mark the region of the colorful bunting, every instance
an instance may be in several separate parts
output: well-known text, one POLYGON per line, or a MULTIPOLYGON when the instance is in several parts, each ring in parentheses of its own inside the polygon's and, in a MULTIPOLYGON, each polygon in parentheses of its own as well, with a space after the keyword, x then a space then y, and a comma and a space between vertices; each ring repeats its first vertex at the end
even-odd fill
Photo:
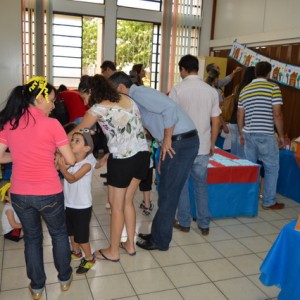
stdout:
POLYGON ((300 67, 288 64, 271 59, 252 50, 248 48, 244 45, 239 44, 237 41, 234 41, 229 56, 241 64, 247 67, 250 66, 255 66, 257 62, 263 61, 267 61, 272 64, 272 69, 270 79, 278 82, 284 85, 290 86, 295 88, 300 89, 300 67))

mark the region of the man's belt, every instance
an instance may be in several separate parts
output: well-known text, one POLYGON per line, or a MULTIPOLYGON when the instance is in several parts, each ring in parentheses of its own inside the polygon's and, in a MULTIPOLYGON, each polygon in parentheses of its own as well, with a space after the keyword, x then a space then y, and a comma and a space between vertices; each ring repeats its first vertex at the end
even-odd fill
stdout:
POLYGON ((192 130, 181 134, 173 135, 172 137, 172 141, 179 141, 185 139, 190 138, 197 135, 198 134, 197 130, 192 130))

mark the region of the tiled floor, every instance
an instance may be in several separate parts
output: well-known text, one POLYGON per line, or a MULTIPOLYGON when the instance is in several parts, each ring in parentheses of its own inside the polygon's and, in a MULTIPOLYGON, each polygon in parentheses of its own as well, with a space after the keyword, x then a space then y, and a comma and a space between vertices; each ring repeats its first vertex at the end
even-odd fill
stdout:
MULTIPOLYGON (((280 289, 273 287, 264 287, 259 280, 259 268, 267 252, 280 231, 283 225, 296 218, 300 212, 300 204, 278 195, 278 199, 286 204, 286 208, 282 211, 269 211, 259 210, 259 216, 254 218, 215 219, 211 224, 210 236, 202 237, 194 222, 193 229, 188 233, 184 233, 174 230, 173 239, 170 249, 166 252, 154 251, 150 252, 139 249, 136 257, 131 257, 121 250, 121 258, 119 264, 105 261, 97 262, 94 269, 90 270, 87 275, 75 275, 71 288, 68 292, 61 293, 53 262, 51 242, 46 227, 44 233, 44 257, 47 276, 47 284, 42 299, 53 300, 61 299, 68 300, 98 300, 102 299, 145 300, 183 299, 190 300, 253 300, 276 299, 280 289)), ((23 251, 23 241, 16 243, 5 240, 0 235, 0 300, 31 299, 28 289, 29 282, 26 273, 23 251)), ((110 216, 108 211, 105 207, 107 192, 98 170, 94 172, 93 183, 93 215, 91 225, 91 243, 94 250, 108 245, 110 216)), ((137 225, 136 232, 148 232, 151 225, 152 216, 143 216, 138 206, 141 199, 141 193, 137 192, 135 199, 137 210, 137 225)), ((156 191, 152 191, 152 198, 155 204, 157 198, 156 191)), ((73 267, 77 266, 79 262, 72 262, 73 267)))

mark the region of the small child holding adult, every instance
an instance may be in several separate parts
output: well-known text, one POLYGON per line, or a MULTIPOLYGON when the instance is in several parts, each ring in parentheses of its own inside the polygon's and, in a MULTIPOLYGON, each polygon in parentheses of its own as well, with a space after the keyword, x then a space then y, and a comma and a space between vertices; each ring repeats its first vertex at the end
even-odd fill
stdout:
POLYGON ((97 162, 92 154, 93 150, 93 141, 89 129, 82 129, 72 135, 70 145, 76 159, 76 162, 74 166, 70 166, 66 164, 63 158, 58 158, 58 165, 60 170, 64 177, 64 190, 66 213, 66 221, 72 249, 71 254, 72 259, 81 259, 81 263, 76 271, 77 274, 85 274, 92 268, 95 263, 95 258, 92 253, 89 241, 89 228, 92 211, 92 197, 91 190, 92 172, 97 162), (81 250, 83 250, 85 257, 83 257, 81 250))
POLYGON ((10 193, 10 188, 11 184, 7 183, 0 189, 1 197, 1 201, 4 201, 5 203, 2 213, 1 220, 4 238, 17 242, 19 242, 19 240, 23 238, 22 225, 13 207, 12 208, 10 193))

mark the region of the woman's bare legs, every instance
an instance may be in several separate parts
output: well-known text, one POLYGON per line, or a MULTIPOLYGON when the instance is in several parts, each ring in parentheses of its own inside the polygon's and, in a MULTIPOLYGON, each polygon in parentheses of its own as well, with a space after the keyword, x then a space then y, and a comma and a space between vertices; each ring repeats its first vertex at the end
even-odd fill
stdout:
POLYGON ((135 252, 134 241, 136 222, 136 213, 135 208, 133 203, 133 199, 136 191, 139 185, 140 181, 139 179, 133 178, 130 184, 127 189, 126 193, 125 204, 124 213, 125 221, 125 225, 127 233, 127 240, 123 244, 126 249, 128 253, 133 253, 135 252))
MULTIPOLYGON (((108 192, 109 202, 111 206, 111 210, 110 233, 110 246, 105 249, 101 249, 101 251, 107 258, 115 260, 119 258, 119 249, 122 231, 124 226, 124 215, 125 197, 127 188, 119 188, 108 185, 108 192)), ((96 251, 96 257, 101 259, 101 255, 96 251)))
MULTIPOLYGON (((135 208, 133 202, 133 198, 136 191, 139 185, 140 180, 133 178, 128 188, 118 188, 108 185, 108 192, 109 202, 111 206, 110 239, 110 246, 105 249, 100 250, 107 258, 115 260, 119 258, 119 250, 122 232, 125 224, 127 233, 127 240, 124 244, 128 252, 131 253, 135 252, 134 244, 134 240, 136 220, 136 215, 135 208)), ((96 252, 96 254, 98 257, 102 255, 96 252)))

